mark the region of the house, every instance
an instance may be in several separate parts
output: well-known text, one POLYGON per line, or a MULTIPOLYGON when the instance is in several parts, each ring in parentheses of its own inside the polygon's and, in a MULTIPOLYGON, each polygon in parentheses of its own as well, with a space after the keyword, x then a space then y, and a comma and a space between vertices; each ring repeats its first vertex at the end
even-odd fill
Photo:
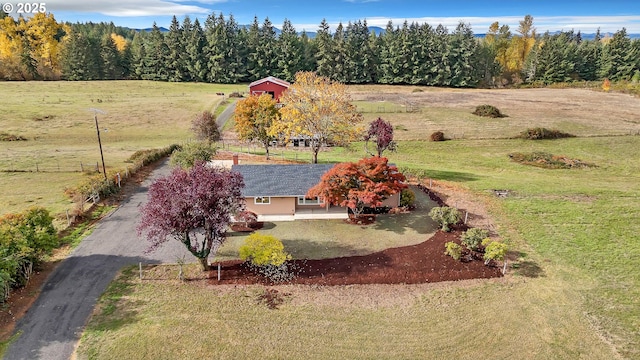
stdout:
MULTIPOLYGON (((302 219, 348 219, 348 212, 347 207, 333 206, 317 198, 310 199, 305 196, 309 189, 319 183, 323 174, 331 169, 336 164, 288 164, 266 165, 255 165, 233 164, 232 170, 240 173, 244 177, 245 186, 242 193, 246 201, 246 209, 257 214, 259 221, 286 221, 302 219)), ((383 206, 395 207, 399 206, 400 194, 395 194, 384 201, 383 206)))
POLYGON ((288 89, 291 84, 288 82, 277 78, 272 76, 271 76, 252 82, 249 86, 249 93, 252 95, 260 95, 264 93, 270 94, 278 102, 283 92, 288 89))

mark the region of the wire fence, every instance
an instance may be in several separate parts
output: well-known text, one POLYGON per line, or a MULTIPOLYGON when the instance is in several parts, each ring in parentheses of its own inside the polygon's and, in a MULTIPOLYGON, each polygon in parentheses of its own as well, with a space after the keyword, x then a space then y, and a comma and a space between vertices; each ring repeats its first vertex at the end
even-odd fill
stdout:
POLYGON ((90 163, 80 162, 76 164, 72 164, 68 162, 62 162, 54 160, 38 162, 28 162, 6 161, 0 164, 0 172, 19 172, 64 173, 78 173, 82 172, 93 173, 99 173, 100 171, 99 163, 90 163))

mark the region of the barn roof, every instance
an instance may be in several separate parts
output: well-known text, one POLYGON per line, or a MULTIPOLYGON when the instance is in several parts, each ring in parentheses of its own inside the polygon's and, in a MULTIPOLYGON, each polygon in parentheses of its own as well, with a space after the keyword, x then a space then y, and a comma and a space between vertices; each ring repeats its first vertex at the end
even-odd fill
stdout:
POLYGON ((272 76, 268 76, 268 77, 255 81, 249 84, 250 88, 261 84, 265 82, 271 82, 273 83, 281 86, 287 88, 291 85, 290 83, 286 81, 272 76))
POLYGON ((245 186, 242 191, 242 195, 246 197, 267 196, 304 196, 310 188, 319 183, 323 174, 335 166, 335 164, 280 164, 276 165, 233 165, 232 170, 240 173, 244 177, 245 186))

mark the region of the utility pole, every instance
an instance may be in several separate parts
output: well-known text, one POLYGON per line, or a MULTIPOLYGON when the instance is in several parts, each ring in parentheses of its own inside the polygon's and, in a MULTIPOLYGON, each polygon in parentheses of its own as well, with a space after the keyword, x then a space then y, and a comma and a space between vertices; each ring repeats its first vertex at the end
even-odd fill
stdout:
POLYGON ((105 181, 107 180, 107 176, 106 171, 104 160, 102 147, 101 142, 100 132, 98 122, 97 113, 100 113, 105 114, 105 112, 98 109, 93 108, 89 110, 95 111, 94 112, 94 117, 97 134, 99 145, 101 159, 102 163, 103 173, 105 181))

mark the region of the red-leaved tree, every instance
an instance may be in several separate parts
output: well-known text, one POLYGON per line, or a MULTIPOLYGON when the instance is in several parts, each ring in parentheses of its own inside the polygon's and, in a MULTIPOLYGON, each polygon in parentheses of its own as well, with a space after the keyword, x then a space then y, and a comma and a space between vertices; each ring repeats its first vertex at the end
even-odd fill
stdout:
POLYGON ((148 251, 152 251, 165 242, 172 238, 181 242, 200 262, 204 271, 208 269, 207 259, 211 253, 215 254, 226 238, 226 232, 232 215, 244 209, 244 200, 240 193, 244 183, 241 174, 224 169, 208 166, 203 162, 199 162, 190 169, 175 168, 169 176, 159 179, 149 187, 149 200, 142 209, 142 215, 138 227, 138 233, 145 236, 151 244, 148 251))
POLYGON ((320 183, 309 190, 306 196, 311 198, 316 196, 323 197, 329 204, 349 207, 356 217, 361 214, 365 206, 376 207, 381 206, 383 200, 407 187, 404 175, 399 172, 396 166, 389 165, 387 158, 375 156, 361 160, 357 163, 339 163, 322 176, 320 183))
POLYGON ((375 155, 368 150, 368 145, 369 141, 375 142, 378 157, 382 157, 382 153, 386 150, 395 151, 397 146, 394 140, 393 129, 392 125, 380 117, 369 124, 369 128, 365 136, 365 143, 367 154, 375 155))

